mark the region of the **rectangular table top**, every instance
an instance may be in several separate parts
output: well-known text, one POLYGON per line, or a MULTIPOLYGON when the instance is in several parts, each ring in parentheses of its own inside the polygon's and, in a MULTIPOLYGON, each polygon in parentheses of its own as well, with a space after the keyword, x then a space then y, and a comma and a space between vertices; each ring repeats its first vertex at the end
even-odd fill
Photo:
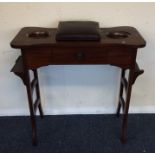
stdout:
POLYGON ((51 28, 31 27, 26 27, 22 28, 16 36, 12 41, 11 43, 11 47, 16 48, 22 49, 27 48, 44 46, 45 47, 49 46, 54 47, 95 47, 114 46, 123 46, 136 48, 140 48, 145 46, 146 44, 145 40, 143 38, 140 33, 135 29, 137 28, 127 26, 124 26, 120 27, 106 28, 102 28, 100 29, 101 35, 101 40, 99 41, 57 41, 56 42, 55 37, 57 30, 56 28, 51 28), (36 37, 35 39, 34 33, 38 34, 39 33, 43 36, 38 38, 36 37))

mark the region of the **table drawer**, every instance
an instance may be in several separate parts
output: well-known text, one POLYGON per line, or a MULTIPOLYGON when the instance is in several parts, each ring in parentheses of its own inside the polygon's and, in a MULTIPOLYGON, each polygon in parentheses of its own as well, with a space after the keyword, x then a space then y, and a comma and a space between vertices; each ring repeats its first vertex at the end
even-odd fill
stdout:
POLYGON ((130 66, 133 60, 134 60, 135 55, 136 51, 135 53, 134 50, 129 48, 117 48, 109 50, 108 55, 108 63, 111 64, 121 66, 130 66))
POLYGON ((62 64, 66 65, 69 64, 109 64, 118 66, 122 67, 128 67, 131 65, 135 58, 135 54, 136 54, 135 50, 128 48, 121 48, 117 47, 113 48, 104 47, 100 48, 56 48, 47 47, 49 48, 39 48, 27 49, 23 51, 25 56, 26 61, 29 68, 35 68, 52 64, 57 64, 55 65, 62 64))
POLYGON ((51 49, 49 48, 45 49, 47 48, 40 48, 36 49, 37 48, 33 49, 29 49, 28 51, 24 51, 25 53, 25 58, 27 62, 27 66, 30 68, 34 68, 48 65, 51 63, 51 49))
POLYGON ((87 48, 63 48, 65 49, 59 48, 54 48, 52 51, 52 63, 55 64, 101 64, 99 63, 103 64, 107 63, 107 52, 105 50, 98 48, 89 49, 87 48))

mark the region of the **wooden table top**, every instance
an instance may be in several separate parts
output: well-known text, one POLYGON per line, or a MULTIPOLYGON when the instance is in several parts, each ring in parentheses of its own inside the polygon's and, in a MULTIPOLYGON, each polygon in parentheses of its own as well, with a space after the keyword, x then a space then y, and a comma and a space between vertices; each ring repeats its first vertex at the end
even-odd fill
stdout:
POLYGON ((46 46, 59 47, 94 47, 113 46, 124 46, 136 48, 140 48, 145 46, 146 44, 145 40, 143 38, 139 32, 133 27, 125 26, 121 26, 123 27, 104 28, 102 28, 100 29, 101 33, 101 40, 99 41, 57 41, 56 42, 55 37, 57 30, 56 28, 51 28, 31 27, 26 27, 22 28, 16 36, 12 41, 11 43, 11 47, 16 48, 21 48, 19 49, 34 47, 46 46), (33 36, 33 32, 47 32, 48 34, 48 36, 44 36, 44 33, 42 38, 36 38, 33 36), (119 33, 124 33, 125 31, 125 36, 127 33, 127 37, 121 36, 119 36, 119 35, 123 35, 119 33), (112 36, 110 35, 112 34, 116 35, 116 38, 112 36), (32 34, 32 36, 29 35, 32 34), (118 35, 118 39, 117 36, 117 34, 118 35))

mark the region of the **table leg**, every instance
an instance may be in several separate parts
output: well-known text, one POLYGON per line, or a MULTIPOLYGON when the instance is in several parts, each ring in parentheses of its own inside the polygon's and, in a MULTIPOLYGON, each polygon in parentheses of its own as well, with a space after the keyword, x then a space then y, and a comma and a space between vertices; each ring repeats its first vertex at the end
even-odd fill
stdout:
POLYGON ((37 81, 36 86, 36 90, 37 98, 40 99, 40 102, 38 106, 41 118, 43 118, 44 114, 43 113, 41 102, 40 91, 39 86, 39 82, 37 69, 35 69, 34 72, 34 77, 35 77, 37 81))
POLYGON ((27 91, 29 105, 30 115, 32 127, 32 138, 34 146, 36 143, 37 145, 37 137, 36 122, 35 117, 37 109, 38 107, 40 114, 41 118, 43 118, 43 112, 41 104, 40 92, 39 85, 39 81, 38 76, 37 69, 32 69, 32 71, 34 75, 34 78, 31 82, 30 79, 30 70, 24 65, 23 61, 23 57, 21 56, 20 55, 16 61, 16 62, 11 71, 12 72, 14 72, 14 74, 21 78, 23 82, 26 87, 27 91), (36 92, 36 99, 34 103, 33 99, 33 95, 34 89, 36 92))
POLYGON ((122 107, 121 100, 123 93, 123 89, 122 78, 124 78, 125 74, 125 69, 122 69, 121 74, 120 83, 120 87, 119 98, 117 110, 116 114, 118 118, 120 114, 121 105, 122 107))
POLYGON ((37 135, 36 122, 34 108, 33 103, 33 99, 31 86, 30 77, 29 71, 28 69, 25 73, 26 77, 25 76, 26 82, 26 86, 28 98, 29 104, 30 115, 32 128, 32 139, 33 145, 36 145, 37 143, 37 135))
POLYGON ((132 84, 134 76, 134 69, 130 69, 129 71, 129 75, 127 87, 127 92, 126 96, 125 107, 123 117, 122 129, 121 136, 121 142, 124 143, 126 142, 126 134, 127 130, 128 118, 128 113, 130 101, 132 86, 132 84))

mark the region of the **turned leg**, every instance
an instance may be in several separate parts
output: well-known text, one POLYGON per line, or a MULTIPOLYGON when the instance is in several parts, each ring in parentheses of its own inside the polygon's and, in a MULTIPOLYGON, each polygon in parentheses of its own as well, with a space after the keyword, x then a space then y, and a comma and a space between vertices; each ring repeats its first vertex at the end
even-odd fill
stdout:
POLYGON ((127 92, 126 96, 125 107, 123 117, 122 129, 121 136, 121 142, 124 143, 126 142, 126 134, 127 130, 128 118, 128 113, 130 101, 132 86, 132 85, 134 74, 134 69, 130 69, 132 70, 129 70, 129 76, 127 86, 127 92))
POLYGON ((33 103, 33 99, 31 86, 30 77, 29 71, 28 69, 25 73, 26 76, 25 79, 27 92, 29 104, 30 115, 32 128, 32 139, 33 145, 36 145, 37 143, 37 135, 36 122, 34 108, 33 103))
POLYGON ((125 69, 122 69, 121 73, 120 86, 119 98, 117 110, 116 114, 118 118, 120 114, 120 110, 122 106, 122 102, 121 101, 123 94, 123 88, 122 79, 124 78, 125 74, 125 69))

